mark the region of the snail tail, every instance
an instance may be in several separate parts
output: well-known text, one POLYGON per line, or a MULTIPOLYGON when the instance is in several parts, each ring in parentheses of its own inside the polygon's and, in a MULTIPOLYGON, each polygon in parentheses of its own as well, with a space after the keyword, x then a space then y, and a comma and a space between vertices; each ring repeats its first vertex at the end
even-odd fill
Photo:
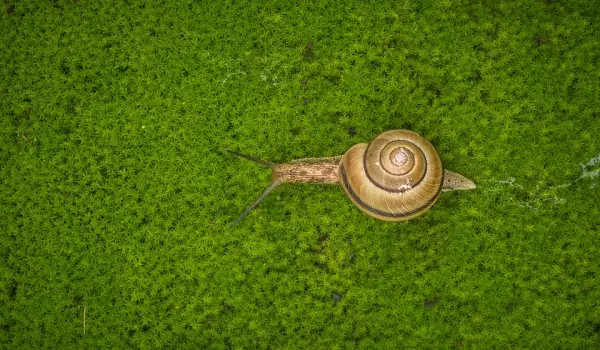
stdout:
POLYGON ((228 229, 230 229, 237 224, 255 208, 262 200, 272 192, 282 183, 280 179, 276 179, 268 186, 258 199, 247 208, 231 225, 229 225, 228 229))
POLYGON ((235 155, 242 158, 249 160, 260 165, 262 165, 270 168, 273 169, 277 166, 277 164, 254 157, 226 149, 225 151, 235 155))

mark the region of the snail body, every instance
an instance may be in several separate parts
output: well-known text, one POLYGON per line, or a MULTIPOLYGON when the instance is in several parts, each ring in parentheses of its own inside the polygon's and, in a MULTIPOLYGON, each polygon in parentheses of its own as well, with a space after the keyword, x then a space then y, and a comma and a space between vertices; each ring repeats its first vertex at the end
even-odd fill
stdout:
POLYGON ((232 225, 236 224, 256 206, 260 201, 281 184, 286 183, 339 184, 349 199, 362 211, 369 216, 386 221, 404 221, 424 214, 435 204, 442 192, 454 190, 471 190, 476 188, 475 184, 464 176, 444 169, 438 152, 430 142, 416 133, 408 130, 390 130, 380 134, 369 143, 362 143, 352 146, 344 155, 332 157, 298 159, 282 164, 268 162, 235 152, 229 152, 271 168, 273 172, 273 181, 267 189, 232 225))

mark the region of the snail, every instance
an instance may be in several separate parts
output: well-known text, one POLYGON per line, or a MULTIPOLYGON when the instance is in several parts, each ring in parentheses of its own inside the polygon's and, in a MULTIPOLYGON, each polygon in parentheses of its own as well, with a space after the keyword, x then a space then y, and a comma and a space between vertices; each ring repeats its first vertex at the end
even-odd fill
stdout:
POLYGON ((472 190, 476 188, 474 182, 457 173, 444 169, 439 154, 431 142, 413 131, 401 129, 386 131, 378 135, 369 143, 362 143, 354 145, 342 156, 315 158, 304 158, 281 164, 274 163, 229 150, 227 152, 272 169, 272 182, 257 200, 232 223, 230 227, 236 225, 270 193, 283 183, 337 184, 341 186, 345 194, 361 211, 374 218, 386 221, 405 221, 424 214, 435 204, 442 192, 457 190, 472 190))

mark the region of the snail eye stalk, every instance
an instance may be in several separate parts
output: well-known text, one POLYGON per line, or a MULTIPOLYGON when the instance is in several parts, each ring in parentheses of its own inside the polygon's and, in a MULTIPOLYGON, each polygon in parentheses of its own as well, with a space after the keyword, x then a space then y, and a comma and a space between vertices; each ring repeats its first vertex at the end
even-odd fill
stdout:
POLYGON ((256 207, 261 201, 278 187, 281 183, 282 182, 278 179, 277 179, 270 184, 256 201, 249 206, 232 224, 228 226, 228 230, 235 226, 256 207))
MULTIPOLYGON (((279 186, 282 182, 278 179, 276 179, 268 186, 258 199, 247 208, 233 223, 228 226, 228 230, 236 225, 256 207, 259 203, 279 186)), ((233 154, 237 156, 251 161, 257 164, 274 169, 278 166, 276 163, 269 162, 255 157, 229 150, 224 150, 227 152, 233 154)))
POLYGON ((233 154, 237 156, 251 161, 257 164, 274 169, 277 165, 278 164, 267 161, 251 156, 229 150, 224 150, 227 152, 233 154))

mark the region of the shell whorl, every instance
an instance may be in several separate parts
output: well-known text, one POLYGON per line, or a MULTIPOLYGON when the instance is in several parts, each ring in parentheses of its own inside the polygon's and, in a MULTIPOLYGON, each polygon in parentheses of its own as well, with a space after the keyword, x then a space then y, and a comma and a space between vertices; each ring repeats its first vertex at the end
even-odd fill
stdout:
POLYGON ((382 220, 391 221, 401 221, 411 219, 424 213, 437 201, 442 189, 444 173, 440 157, 434 146, 427 140, 416 133, 408 130, 392 130, 379 134, 370 144, 361 143, 350 148, 344 155, 339 167, 339 182, 349 198, 365 213, 382 220))

